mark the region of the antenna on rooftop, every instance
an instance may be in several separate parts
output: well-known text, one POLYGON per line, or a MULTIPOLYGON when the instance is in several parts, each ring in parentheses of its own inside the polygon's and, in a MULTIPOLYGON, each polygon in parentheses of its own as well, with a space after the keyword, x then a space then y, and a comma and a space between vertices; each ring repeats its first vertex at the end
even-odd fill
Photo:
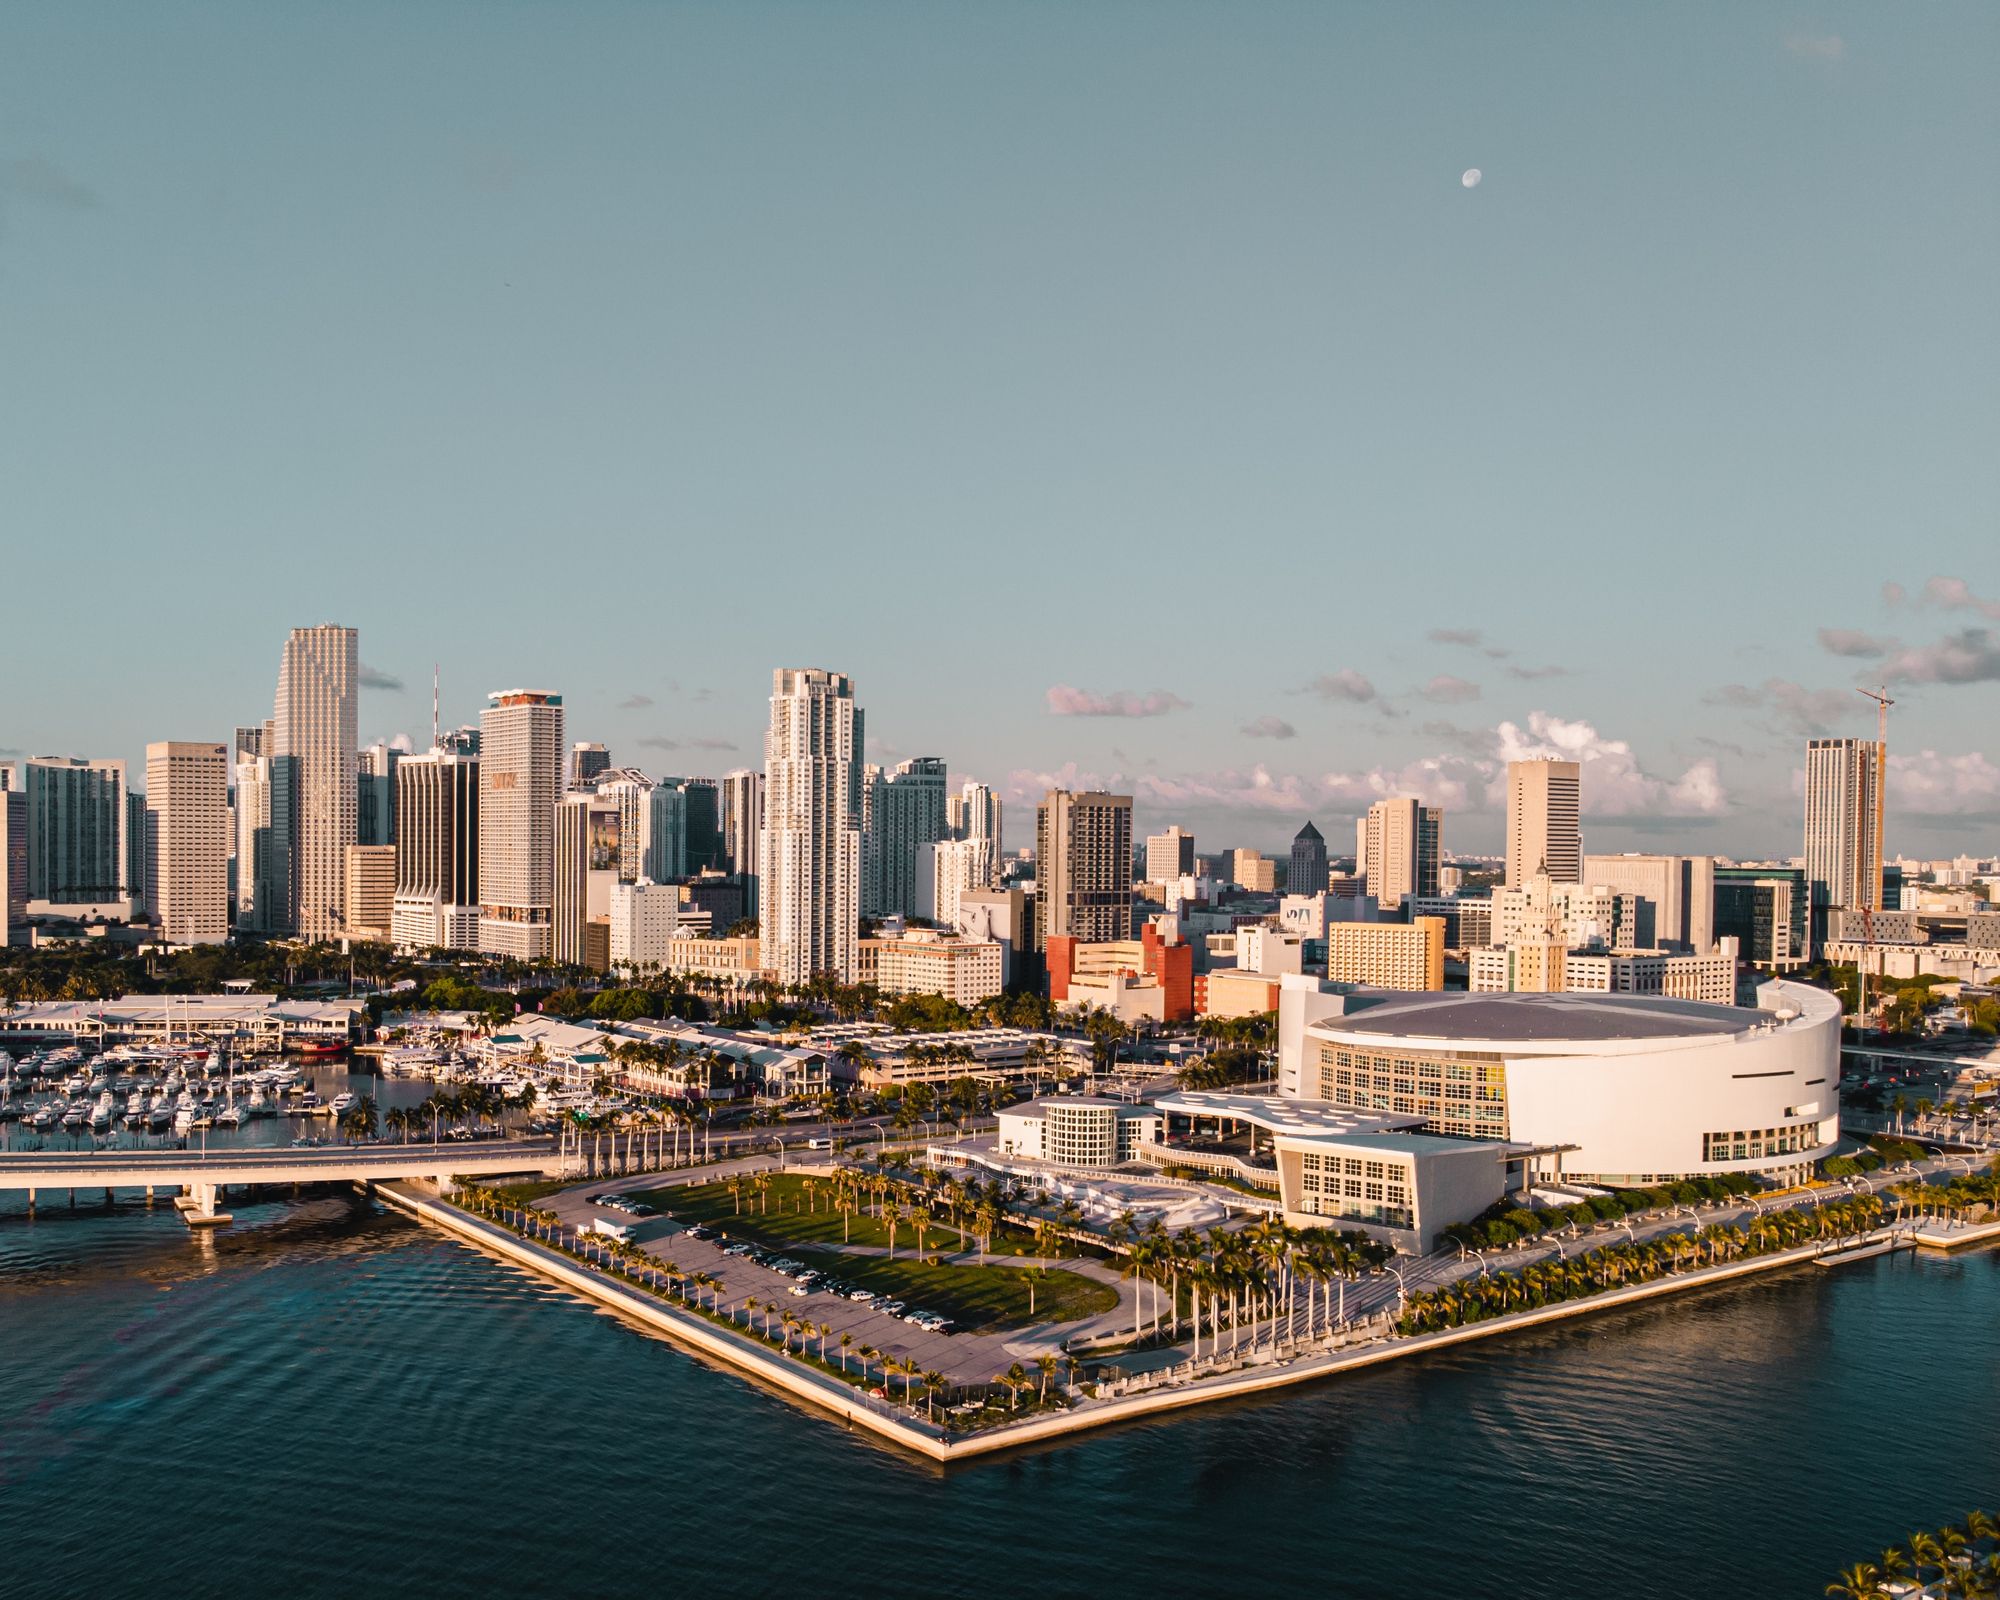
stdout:
POLYGON ((439 702, 439 664, 434 662, 433 687, 433 735, 431 748, 435 750, 439 747, 440 735, 439 702))

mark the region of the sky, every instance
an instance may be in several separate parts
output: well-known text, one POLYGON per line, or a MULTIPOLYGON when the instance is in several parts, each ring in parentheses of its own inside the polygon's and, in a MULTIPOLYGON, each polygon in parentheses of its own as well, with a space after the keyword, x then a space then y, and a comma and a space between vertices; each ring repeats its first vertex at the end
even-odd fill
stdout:
POLYGON ((448 724, 472 719, 490 690, 526 684, 564 692, 571 730, 658 774, 757 766, 773 666, 831 666, 856 678, 875 760, 936 753, 1013 801, 1009 845, 1031 842, 1026 803, 1050 782, 1131 790, 1141 830, 1186 823, 1204 848, 1279 847, 1311 816, 1338 852, 1369 798, 1408 792, 1445 807, 1448 848, 1497 848, 1501 762, 1537 752, 1584 759, 1587 847, 1795 854, 1804 739, 1873 731, 1861 683, 1891 686, 1891 851, 2000 850, 2000 10, 1984 0, 1881 4, 1005 3, 107 4, 0 9, 0 518, 5 554, 0 752, 141 756, 149 738, 219 738, 268 714, 285 630, 332 619, 361 630, 361 736, 427 736, 434 663, 448 724))

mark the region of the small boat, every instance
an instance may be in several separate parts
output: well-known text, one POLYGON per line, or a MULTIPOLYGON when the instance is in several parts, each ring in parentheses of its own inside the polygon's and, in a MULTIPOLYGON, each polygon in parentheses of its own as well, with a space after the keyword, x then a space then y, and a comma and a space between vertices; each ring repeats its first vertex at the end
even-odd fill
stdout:
POLYGON ((244 1105, 245 1114, 251 1117, 259 1117, 269 1114, 270 1104, 261 1086, 254 1086, 251 1091, 244 1105))
POLYGON ((102 1133, 110 1128, 114 1115, 112 1095, 108 1089, 101 1092, 90 1114, 90 1125, 93 1132, 102 1133))
POLYGON ((239 1128, 243 1120, 243 1113, 232 1101, 214 1116, 214 1126, 227 1129, 239 1128))
POLYGON ((336 1095, 330 1103, 330 1110, 337 1116, 343 1115, 357 1103, 357 1097, 350 1092, 343 1092, 336 1095))

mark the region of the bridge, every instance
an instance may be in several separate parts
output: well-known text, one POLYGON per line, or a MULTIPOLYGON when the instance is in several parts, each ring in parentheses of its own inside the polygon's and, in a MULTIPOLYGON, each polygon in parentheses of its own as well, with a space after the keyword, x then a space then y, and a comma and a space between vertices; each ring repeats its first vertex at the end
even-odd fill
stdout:
POLYGON ((218 1208, 218 1198, 231 1186, 431 1179, 448 1192, 453 1175, 493 1175, 558 1169, 561 1160, 554 1140, 525 1139, 450 1143, 373 1144, 327 1147, 0 1153, 0 1191, 26 1191, 31 1210, 38 1192, 104 1188, 178 1189, 177 1205, 190 1226, 216 1226, 232 1219, 218 1208))

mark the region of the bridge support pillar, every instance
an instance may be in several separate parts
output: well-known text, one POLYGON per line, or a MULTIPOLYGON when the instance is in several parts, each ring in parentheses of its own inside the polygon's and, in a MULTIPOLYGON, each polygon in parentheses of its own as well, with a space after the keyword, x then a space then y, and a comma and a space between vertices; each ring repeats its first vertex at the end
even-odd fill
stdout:
POLYGON ((30 1188, 26 1191, 27 1197, 27 1209, 30 1215, 34 1214, 36 1210, 36 1198, 37 1192, 34 1188, 30 1188))
POLYGON ((438 1195, 442 1198, 448 1198, 456 1192, 451 1177, 448 1173, 438 1173, 435 1179, 438 1195))
POLYGON ((231 1215, 217 1209, 218 1185, 211 1183, 199 1183, 186 1186, 184 1193, 175 1202, 185 1222, 192 1228, 215 1227, 229 1224, 233 1219, 231 1215))

